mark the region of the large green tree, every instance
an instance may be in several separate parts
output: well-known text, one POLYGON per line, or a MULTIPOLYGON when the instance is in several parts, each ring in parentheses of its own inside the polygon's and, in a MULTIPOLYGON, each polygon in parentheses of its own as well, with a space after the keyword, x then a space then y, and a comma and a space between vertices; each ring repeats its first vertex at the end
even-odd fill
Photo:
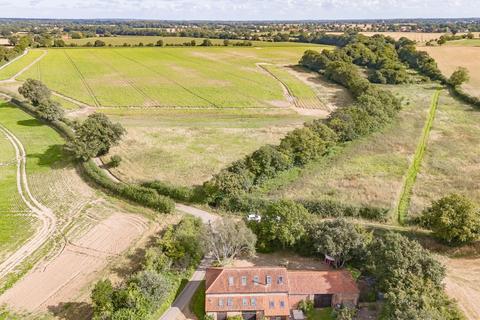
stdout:
POLYGON ((312 217, 308 211, 302 205, 290 200, 281 200, 271 204, 261 216, 261 221, 257 224, 253 226, 257 234, 261 247, 266 249, 280 246, 284 248, 289 247, 293 247, 297 242, 303 238, 306 232, 306 224, 310 222, 312 217))
POLYGON ((471 242, 480 238, 480 211, 467 197, 457 194, 451 194, 432 203, 432 205, 423 212, 421 220, 424 225, 432 230, 436 237, 450 244, 462 244, 471 242))
POLYGON ((319 254, 331 256, 331 257, 335 258, 335 268, 340 268, 344 266, 344 264, 354 258, 365 254, 366 247, 371 237, 364 229, 351 223, 344 219, 332 220, 322 221, 314 225, 311 229, 311 236, 314 247, 319 254))
POLYGON ((50 89, 39 80, 31 79, 27 79, 18 90, 21 95, 25 98, 29 100, 34 106, 38 106, 41 103, 46 101, 50 99, 51 95, 50 89))
POLYGON ((111 122, 106 115, 99 113, 94 113, 87 118, 75 131, 75 140, 67 144, 67 149, 71 151, 78 159, 85 161, 91 158, 107 154, 111 147, 115 145, 119 142, 126 131, 121 124, 111 122))

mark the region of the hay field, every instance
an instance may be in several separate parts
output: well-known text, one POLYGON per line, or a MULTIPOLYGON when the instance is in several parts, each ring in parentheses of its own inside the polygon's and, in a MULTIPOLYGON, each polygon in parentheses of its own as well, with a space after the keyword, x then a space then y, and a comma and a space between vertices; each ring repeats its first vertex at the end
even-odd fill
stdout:
POLYGON ((480 97, 480 47, 467 47, 445 46, 439 47, 423 47, 420 49, 429 53, 437 62, 444 75, 448 77, 460 66, 467 68, 470 73, 470 81, 462 86, 470 94, 480 97))
MULTIPOLYGON (((79 39, 69 39, 65 41, 68 44, 72 43, 81 46, 89 42, 93 44, 97 40, 104 41, 107 46, 111 44, 113 46, 121 46, 125 44, 134 45, 138 45, 141 41, 144 45, 151 44, 155 44, 159 40, 163 40, 165 45, 177 45, 194 40, 197 46, 201 44, 205 38, 181 37, 172 37, 150 36, 118 36, 114 37, 95 37, 79 39)), ((310 46, 318 46, 314 44, 307 44, 292 42, 278 42, 256 41, 250 41, 254 47, 287 47, 310 46)), ((215 45, 224 45, 224 39, 209 39, 215 45)), ((229 40, 231 46, 237 43, 242 43, 244 40, 229 40)))
POLYGON ((115 106, 210 107, 276 107, 280 101, 285 101, 285 96, 278 81, 256 65, 263 62, 277 64, 296 64, 307 47, 233 48, 148 48, 50 49, 47 55, 36 65, 22 75, 21 79, 33 78, 40 79, 52 89, 89 105, 107 107, 115 106))
MULTIPOLYGON (((122 155, 123 161, 118 168, 113 169, 114 173, 122 179, 129 181, 140 181, 158 179, 182 185, 200 184, 216 173, 226 165, 268 143, 276 143, 289 131, 303 123, 308 117, 302 116, 288 109, 251 110, 237 109, 210 109, 206 110, 196 109, 159 109, 155 110, 147 109, 140 110, 113 108, 111 109, 102 109, 112 120, 121 122, 127 130, 127 135, 120 145, 111 150, 110 155, 115 154, 122 155)), ((108 162, 109 155, 103 161, 108 162)))
POLYGON ((453 192, 462 193, 472 198, 475 202, 480 203, 480 190, 477 185, 480 180, 480 165, 478 156, 480 151, 480 112, 446 95, 441 95, 435 121, 431 133, 424 160, 413 191, 410 213, 414 215, 419 213, 434 200, 453 192))
POLYGON ((390 86, 391 90, 400 97, 405 97, 404 107, 396 121, 382 131, 349 144, 339 150, 333 155, 310 165, 301 170, 293 170, 288 172, 264 186, 263 192, 267 192, 272 197, 287 197, 295 199, 333 199, 353 204, 377 206, 387 208, 394 208, 402 186, 403 179, 416 148, 418 140, 421 134, 434 92, 433 88, 410 85, 403 86, 390 86))
POLYGON ((480 47, 480 39, 476 38, 477 39, 465 39, 459 40, 449 41, 442 46, 450 46, 467 47, 471 46, 472 47, 480 47))

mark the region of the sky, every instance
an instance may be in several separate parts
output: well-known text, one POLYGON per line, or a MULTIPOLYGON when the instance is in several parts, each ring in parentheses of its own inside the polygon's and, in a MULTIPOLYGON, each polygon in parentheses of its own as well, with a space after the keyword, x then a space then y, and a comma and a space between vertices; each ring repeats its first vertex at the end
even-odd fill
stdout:
POLYGON ((31 18, 115 18, 181 20, 304 20, 347 19, 434 18, 480 17, 480 0, 0 0, 0 17, 31 18))

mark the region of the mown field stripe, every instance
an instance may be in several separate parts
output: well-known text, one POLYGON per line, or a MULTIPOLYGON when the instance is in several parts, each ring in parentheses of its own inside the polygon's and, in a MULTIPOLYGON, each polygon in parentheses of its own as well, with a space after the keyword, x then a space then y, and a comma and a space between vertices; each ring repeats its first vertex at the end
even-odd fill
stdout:
POLYGON ((441 89, 437 89, 433 96, 428 117, 424 126, 421 138, 417 146, 412 163, 408 169, 402 190, 397 207, 398 219, 399 224, 403 224, 409 208, 413 188, 422 163, 431 130, 438 105, 441 89))

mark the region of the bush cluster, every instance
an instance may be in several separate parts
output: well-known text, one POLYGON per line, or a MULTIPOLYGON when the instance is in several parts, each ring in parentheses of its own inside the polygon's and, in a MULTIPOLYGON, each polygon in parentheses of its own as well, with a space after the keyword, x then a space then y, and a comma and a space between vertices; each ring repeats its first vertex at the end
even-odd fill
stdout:
POLYGON ((84 174, 94 182, 110 192, 127 200, 138 203, 142 205, 163 213, 169 213, 173 211, 175 206, 173 200, 165 196, 158 194, 155 190, 132 184, 118 183, 113 181, 95 164, 93 160, 89 160, 85 162, 81 162, 81 167, 84 174))
POLYGON ((333 218, 331 217, 339 218, 344 217, 361 218, 378 221, 387 221, 389 209, 369 206, 353 206, 336 201, 327 199, 324 200, 320 199, 314 200, 303 200, 299 202, 311 213, 321 218, 333 218))
POLYGON ((157 239, 155 245, 147 250, 142 268, 117 287, 113 286, 109 280, 102 280, 97 283, 91 293, 93 308, 93 319, 97 320, 126 319, 135 320, 146 319, 164 304, 169 303, 172 296, 178 289, 184 276, 188 274, 190 270, 198 265, 204 253, 202 245, 203 223, 198 219, 187 216, 176 227, 170 226, 161 238, 157 239))

